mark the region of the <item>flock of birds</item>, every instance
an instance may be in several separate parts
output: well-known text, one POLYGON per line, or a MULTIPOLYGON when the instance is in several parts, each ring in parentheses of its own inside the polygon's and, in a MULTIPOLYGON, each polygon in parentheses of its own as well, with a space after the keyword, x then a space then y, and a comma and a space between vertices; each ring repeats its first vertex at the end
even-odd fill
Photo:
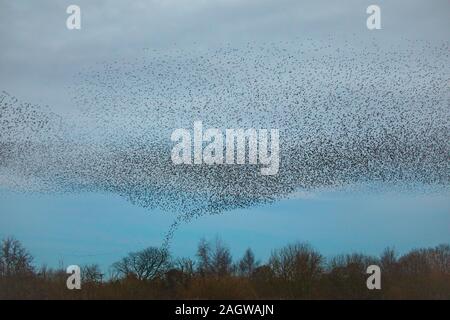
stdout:
POLYGON ((87 191, 115 193, 142 207, 161 209, 179 215, 165 238, 168 244, 178 223, 206 214, 219 214, 232 209, 248 207, 289 197, 300 190, 313 192, 322 188, 338 189, 359 185, 396 185, 407 189, 411 186, 435 186, 448 188, 450 180, 450 145, 449 44, 432 45, 426 42, 414 41, 404 45, 379 48, 374 44, 355 47, 348 43, 340 47, 324 42, 286 43, 185 51, 175 50, 163 53, 145 50, 132 59, 128 57, 105 62, 78 73, 71 88, 72 100, 79 112, 77 117, 57 113, 46 107, 23 102, 4 91, 0 96, 0 186, 19 191, 32 192, 74 192, 87 191), (280 130, 280 171, 276 176, 261 176, 259 165, 173 165, 170 156, 172 145, 170 134, 176 128, 191 128, 195 120, 202 120, 205 127, 222 128, 275 128, 280 130))

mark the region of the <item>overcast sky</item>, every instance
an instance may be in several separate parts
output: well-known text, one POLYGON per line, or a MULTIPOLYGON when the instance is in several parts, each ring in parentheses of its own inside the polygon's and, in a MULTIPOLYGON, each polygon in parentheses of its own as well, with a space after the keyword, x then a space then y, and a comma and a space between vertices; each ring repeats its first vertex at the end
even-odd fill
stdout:
POLYGON ((228 44, 235 46, 248 42, 266 42, 312 38, 316 39, 351 39, 356 47, 360 40, 376 37, 384 42, 405 39, 449 40, 450 20, 450 2, 446 0, 425 1, 421 0, 376 1, 358 0, 337 1, 267 0, 140 0, 128 2, 118 0, 40 1, 22 1, 0 0, 0 89, 34 102, 56 105, 62 108, 69 103, 63 99, 66 88, 71 82, 75 73, 84 67, 92 68, 98 62, 125 56, 136 56, 136 51, 146 48, 164 51, 175 47, 179 49, 219 47, 228 44), (370 31, 366 28, 366 7, 371 4, 378 4, 381 9, 382 30, 370 31), (72 3, 81 7, 81 30, 67 30, 66 25, 66 7, 72 3))

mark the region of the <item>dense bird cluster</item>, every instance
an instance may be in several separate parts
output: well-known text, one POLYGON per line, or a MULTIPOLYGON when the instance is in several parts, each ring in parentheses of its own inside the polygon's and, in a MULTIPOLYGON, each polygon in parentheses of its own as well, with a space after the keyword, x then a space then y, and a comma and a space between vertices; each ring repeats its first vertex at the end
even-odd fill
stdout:
POLYGON ((329 43, 308 41, 303 43, 282 43, 207 50, 152 52, 146 49, 133 59, 125 58, 107 62, 77 74, 72 89, 74 102, 80 112, 79 118, 65 118, 43 107, 22 102, 4 91, 0 97, 0 185, 20 191, 59 192, 88 191, 116 193, 143 207, 158 208, 179 214, 176 224, 200 215, 221 213, 230 209, 247 207, 288 197, 300 190, 313 191, 319 188, 342 188, 358 185, 422 185, 448 187, 450 179, 450 145, 449 44, 432 45, 421 41, 410 42, 406 45, 379 48, 376 44, 333 46, 329 43), (170 134, 176 128, 191 128, 195 120, 203 121, 204 126, 218 128, 276 128, 280 130, 280 171, 276 176, 261 176, 259 165, 173 165, 170 156, 172 145, 170 134))

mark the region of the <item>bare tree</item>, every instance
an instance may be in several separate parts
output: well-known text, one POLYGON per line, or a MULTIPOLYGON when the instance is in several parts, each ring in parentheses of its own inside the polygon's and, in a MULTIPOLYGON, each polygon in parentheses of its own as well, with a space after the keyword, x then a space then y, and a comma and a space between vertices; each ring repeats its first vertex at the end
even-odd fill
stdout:
POLYGON ((381 266, 384 272, 389 273, 387 274, 392 273, 396 271, 397 267, 397 254, 393 248, 385 248, 380 258, 381 266))
POLYGON ((247 277, 251 276, 256 268, 258 267, 259 263, 260 262, 255 261, 255 257, 253 251, 249 248, 245 251, 244 255, 238 264, 238 269, 240 274, 247 277))
POLYGON ((416 249, 411 251, 407 254, 403 256, 399 259, 399 263, 403 271, 412 274, 425 274, 431 272, 440 272, 448 274, 450 273, 450 245, 442 244, 434 248, 420 249, 416 249))
POLYGON ((219 238, 216 238, 213 254, 212 264, 214 273, 218 276, 224 276, 229 274, 233 272, 233 268, 232 257, 230 251, 219 238))
POLYGON ((330 287, 333 295, 339 298, 349 298, 353 299, 358 298, 366 298, 369 292, 366 285, 367 274, 366 272, 368 266, 373 264, 380 265, 380 261, 375 257, 370 256, 359 253, 351 253, 353 254, 339 255, 332 258, 329 263, 330 272, 327 275, 330 287))
POLYGON ((33 258, 28 252, 22 245, 19 241, 14 238, 10 237, 3 240, 1 244, 0 253, 0 276, 12 276, 25 275, 29 274, 33 272, 32 262, 33 258))
POLYGON ((427 254, 429 262, 433 271, 442 273, 446 274, 450 274, 450 245, 446 244, 441 244, 436 247, 428 250, 427 254))
POLYGON ((114 263, 112 267, 116 274, 123 277, 134 276, 140 280, 147 280, 156 278, 162 276, 168 269, 170 265, 170 258, 169 254, 166 250, 154 247, 150 247, 141 251, 128 254, 128 256, 119 261, 114 263))
POLYGON ((212 268, 211 263, 212 265, 211 258, 211 250, 209 242, 207 242, 203 237, 199 242, 197 250, 198 265, 197 269, 198 269, 199 274, 204 275, 210 273, 212 268))
POLYGON ((83 279, 83 282, 97 283, 101 283, 103 279, 103 274, 98 264, 90 264, 92 265, 87 265, 83 266, 81 270, 81 274, 83 279))
POLYGON ((314 279, 318 277, 322 271, 323 258, 321 254, 311 248, 308 244, 300 243, 292 244, 273 252, 269 260, 269 264, 274 272, 274 274, 286 280, 291 280, 314 279))
POLYGON ((430 262, 424 250, 419 249, 415 249, 403 256, 399 260, 399 264, 401 269, 405 274, 412 275, 423 275, 427 274, 431 271, 431 267, 430 262))
POLYGON ((309 297, 313 294, 313 289, 320 278, 323 270, 323 258, 321 254, 313 249, 312 249, 310 245, 303 243, 295 243, 274 251, 269 260, 269 264, 274 274, 284 285, 287 297, 300 297, 304 298, 309 297))
POLYGON ((198 246, 197 252, 198 262, 198 272, 202 275, 209 275, 224 276, 229 274, 233 272, 232 256, 229 250, 219 238, 216 238, 214 244, 214 245, 204 239, 201 240, 198 246))
POLYGON ((188 276, 193 276, 195 272, 195 261, 189 258, 177 258, 174 263, 174 267, 180 271, 184 274, 188 276))

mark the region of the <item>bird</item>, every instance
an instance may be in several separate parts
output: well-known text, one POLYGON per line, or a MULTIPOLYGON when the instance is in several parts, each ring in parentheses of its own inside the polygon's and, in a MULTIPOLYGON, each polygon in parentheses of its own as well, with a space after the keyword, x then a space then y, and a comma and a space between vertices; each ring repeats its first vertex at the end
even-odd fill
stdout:
POLYGON ((71 94, 66 98, 77 107, 78 117, 70 118, 52 111, 48 107, 25 102, 4 91, 0 95, 0 167, 15 179, 6 187, 24 191, 53 192, 108 192, 120 195, 132 203, 150 210, 156 208, 178 215, 165 237, 167 245, 180 224, 205 215, 223 214, 238 208, 247 208, 283 200, 300 191, 314 192, 326 188, 337 189, 385 186, 395 186, 405 190, 425 185, 448 189, 450 168, 449 47, 447 42, 439 45, 418 41, 382 46, 376 43, 353 45, 351 41, 339 42, 295 39, 295 41, 247 44, 238 48, 228 44, 221 48, 192 50, 180 48, 169 52, 145 49, 135 53, 135 57, 115 57, 74 73, 71 94), (276 176, 259 175, 260 167, 252 165, 174 165, 169 157, 172 146, 169 135, 174 129, 188 127, 198 120, 214 128, 274 128, 280 130, 280 169, 276 176))

